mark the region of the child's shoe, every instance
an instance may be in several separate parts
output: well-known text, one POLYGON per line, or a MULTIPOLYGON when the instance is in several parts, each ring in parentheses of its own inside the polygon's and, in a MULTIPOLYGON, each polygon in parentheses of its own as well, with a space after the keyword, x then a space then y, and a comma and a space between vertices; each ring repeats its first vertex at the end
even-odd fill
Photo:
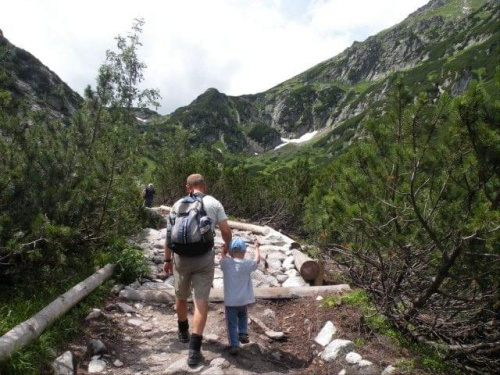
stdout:
POLYGON ((244 344, 250 343, 249 338, 248 334, 239 334, 239 341, 244 344))

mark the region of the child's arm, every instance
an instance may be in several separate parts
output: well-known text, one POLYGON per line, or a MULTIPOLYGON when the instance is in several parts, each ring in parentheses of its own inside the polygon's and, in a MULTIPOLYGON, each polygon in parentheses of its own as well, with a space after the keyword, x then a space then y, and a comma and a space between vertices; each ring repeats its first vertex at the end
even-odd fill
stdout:
POLYGON ((220 259, 222 259, 226 258, 227 254, 226 245, 225 242, 223 245, 222 243, 221 252, 220 250, 219 255, 220 259))
POLYGON ((260 262, 260 244, 258 240, 256 239, 254 243, 255 251, 255 257, 254 259, 257 264, 261 263, 260 262))

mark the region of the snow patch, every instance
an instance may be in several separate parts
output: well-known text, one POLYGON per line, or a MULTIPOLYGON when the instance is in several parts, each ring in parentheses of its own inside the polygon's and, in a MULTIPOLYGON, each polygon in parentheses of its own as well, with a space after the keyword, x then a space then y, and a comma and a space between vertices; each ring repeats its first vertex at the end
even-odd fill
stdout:
POLYGON ((291 139, 281 138, 281 140, 283 143, 274 148, 276 150, 288 144, 289 143, 302 143, 311 140, 318 132, 317 130, 303 135, 300 138, 296 139, 291 139))

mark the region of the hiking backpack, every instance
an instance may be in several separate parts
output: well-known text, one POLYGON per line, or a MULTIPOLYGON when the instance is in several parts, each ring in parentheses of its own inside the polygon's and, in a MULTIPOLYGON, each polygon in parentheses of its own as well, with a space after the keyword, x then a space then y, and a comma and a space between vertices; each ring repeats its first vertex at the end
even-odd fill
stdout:
POLYGON ((171 212, 168 217, 167 222, 167 245, 173 252, 183 256, 198 256, 203 254, 212 249, 214 245, 214 234, 212 230, 212 219, 208 217, 204 209, 203 202, 203 194, 192 194, 181 199, 177 205, 176 212, 171 212))

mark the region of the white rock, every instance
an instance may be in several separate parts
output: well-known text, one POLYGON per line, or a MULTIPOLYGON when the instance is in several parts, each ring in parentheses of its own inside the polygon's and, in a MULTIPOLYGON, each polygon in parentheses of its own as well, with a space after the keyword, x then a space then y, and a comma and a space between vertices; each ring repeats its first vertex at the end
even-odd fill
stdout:
POLYGON ((349 352, 346 356, 346 362, 352 365, 358 364, 362 359, 362 356, 355 352, 349 352))
POLYGON ((195 373, 199 372, 204 368, 204 364, 201 364, 196 367, 191 367, 187 365, 187 362, 185 357, 183 357, 178 360, 170 365, 162 374, 167 375, 181 374, 188 373, 195 373))
POLYGON ((284 287, 299 287, 306 286, 307 284, 304 279, 300 276, 296 276, 294 277, 290 277, 281 285, 284 287))
POLYGON ((382 375, 389 375, 393 374, 396 370, 396 368, 394 366, 390 365, 388 365, 383 371, 381 374, 382 375))
POLYGON ((168 277, 164 282, 164 284, 165 284, 171 287, 174 287, 175 279, 176 278, 172 275, 168 277))
POLYGON ((106 369, 106 362, 102 360, 98 359, 94 359, 90 361, 88 368, 88 373, 101 373, 105 371, 106 369))
POLYGON ((206 341, 209 342, 214 343, 219 341, 219 336, 215 334, 211 333, 207 334, 206 334, 203 336, 206 341))
POLYGON ((367 367, 372 365, 374 364, 370 361, 366 360, 361 359, 363 360, 360 360, 357 364, 357 366, 362 367, 367 367))
POLYGON ((320 301, 324 299, 322 296, 317 296, 316 299, 318 301, 320 301))
POLYGON ((348 340, 336 339, 331 341, 325 349, 321 354, 321 359, 327 362, 330 362, 348 353, 349 352, 354 350, 354 343, 348 340))
POLYGON ((266 259, 267 264, 267 268, 270 269, 281 269, 282 265, 282 262, 278 259, 266 259))
POLYGON ((209 367, 209 368, 202 372, 201 375, 224 375, 224 371, 219 367, 209 367))
POLYGON ((299 274, 297 270, 295 269, 291 269, 287 271, 284 273, 290 277, 295 277, 299 276, 299 274))
POLYGON ((283 252, 279 251, 274 251, 269 253, 266 259, 268 262, 272 259, 273 260, 278 260, 281 262, 288 258, 287 257, 283 252))
POLYGON ((283 268, 287 269, 288 270, 293 269, 295 268, 294 261, 294 257, 292 256, 288 256, 283 262, 283 268))
POLYGON ((213 280, 213 284, 212 285, 214 289, 219 289, 223 288, 223 280, 222 278, 218 278, 213 280))
POLYGON ((119 302, 116 305, 119 307, 122 312, 127 313, 135 313, 137 310, 133 307, 125 303, 119 302))
POLYGON ((323 327, 314 340, 315 342, 324 347, 328 345, 331 341, 333 337, 337 330, 333 323, 331 321, 327 321, 323 327))
POLYGON ((99 309, 94 308, 86 317, 85 319, 86 321, 94 319, 97 319, 104 315, 103 314, 101 310, 99 309))
POLYGON ((225 359, 221 357, 219 357, 214 359, 210 362, 210 366, 213 367, 215 367, 226 368, 230 366, 230 363, 225 359))
POLYGON ((282 274, 281 275, 277 275, 276 278, 280 284, 281 283, 282 283, 286 281, 289 277, 288 275, 282 274))
POLYGON ((346 371, 347 370, 343 369, 337 374, 340 375, 346 375, 346 371))
POLYGON ((123 366, 123 362, 121 362, 121 361, 117 359, 117 360, 114 361, 113 364, 115 367, 121 367, 123 366))
POLYGON ((52 364, 52 366, 55 375, 74 375, 74 361, 73 356, 71 351, 66 351, 60 356, 56 358, 52 364))
POLYGON ((144 323, 142 320, 136 319, 129 319, 127 322, 129 325, 139 327, 144 323))

